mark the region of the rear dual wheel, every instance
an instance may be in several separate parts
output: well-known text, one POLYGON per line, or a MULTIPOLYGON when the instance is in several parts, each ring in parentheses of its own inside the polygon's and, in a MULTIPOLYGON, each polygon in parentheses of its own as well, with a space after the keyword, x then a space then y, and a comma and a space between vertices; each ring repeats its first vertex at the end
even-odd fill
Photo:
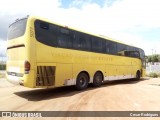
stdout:
POLYGON ((87 88, 88 86, 89 78, 87 74, 83 72, 79 74, 76 81, 76 89, 79 90, 83 90, 87 88))
MULTIPOLYGON (((88 86, 89 80, 89 76, 86 74, 88 73, 82 72, 78 75, 76 82, 76 86, 75 86, 77 90, 83 90, 87 88, 88 86)), ((101 72, 96 72, 94 76, 92 85, 95 87, 97 87, 101 86, 103 79, 103 74, 102 76, 101 72)))
POLYGON ((101 73, 100 72, 96 72, 94 76, 92 85, 95 87, 97 87, 101 86, 103 79, 103 77, 101 73))

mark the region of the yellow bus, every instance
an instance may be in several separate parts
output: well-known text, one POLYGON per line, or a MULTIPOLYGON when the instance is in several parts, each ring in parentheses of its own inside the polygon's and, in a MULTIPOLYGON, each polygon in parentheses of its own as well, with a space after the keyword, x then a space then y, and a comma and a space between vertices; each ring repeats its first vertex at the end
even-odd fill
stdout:
POLYGON ((18 19, 13 23, 9 27, 8 33, 7 50, 7 65, 6 74, 8 81, 28 87, 33 88, 48 88, 74 85, 78 90, 82 90, 87 88, 89 83, 96 87, 100 86, 104 81, 116 80, 129 79, 139 79, 145 75, 145 54, 143 50, 139 48, 125 44, 104 36, 100 35, 96 35, 86 32, 69 27, 65 25, 58 24, 42 18, 31 16, 22 19, 18 19))

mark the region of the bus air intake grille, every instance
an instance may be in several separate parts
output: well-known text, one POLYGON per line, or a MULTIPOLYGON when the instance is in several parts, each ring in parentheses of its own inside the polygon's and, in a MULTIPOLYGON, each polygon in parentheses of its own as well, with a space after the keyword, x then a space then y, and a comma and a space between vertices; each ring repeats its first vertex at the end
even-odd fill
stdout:
POLYGON ((38 66, 37 69, 37 75, 36 82, 36 86, 53 86, 55 82, 55 66, 38 66))

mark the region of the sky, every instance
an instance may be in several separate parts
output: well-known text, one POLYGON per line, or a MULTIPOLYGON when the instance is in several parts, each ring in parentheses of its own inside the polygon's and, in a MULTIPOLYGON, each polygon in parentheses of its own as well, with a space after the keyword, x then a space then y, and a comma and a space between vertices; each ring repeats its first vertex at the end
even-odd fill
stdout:
POLYGON ((7 31, 9 24, 15 21, 15 19, 24 17, 28 15, 34 15, 46 18, 53 21, 89 32, 96 34, 104 35, 123 42, 127 43, 127 44, 136 46, 141 48, 145 50, 146 55, 156 54, 160 54, 160 6, 160 0, 1 0, 0 3, 0 56, 5 56, 6 52, 7 31))

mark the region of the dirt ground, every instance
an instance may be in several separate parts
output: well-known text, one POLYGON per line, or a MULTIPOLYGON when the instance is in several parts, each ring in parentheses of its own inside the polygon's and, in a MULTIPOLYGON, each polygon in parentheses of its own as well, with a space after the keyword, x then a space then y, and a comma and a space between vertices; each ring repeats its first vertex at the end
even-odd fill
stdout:
MULTIPOLYGON (((144 78, 138 81, 131 80, 127 80, 115 81, 107 82, 98 88, 94 88, 90 86, 87 90, 81 91, 77 91, 72 87, 65 87, 50 89, 34 89, 28 88, 21 86, 16 86, 7 82, 4 78, 0 80, 0 111, 160 111, 160 78, 144 78)), ((87 117, 66 117, 68 118, 62 117, 55 118, 54 119, 63 120, 67 119, 68 120, 80 119, 87 120, 91 120, 95 119, 97 120, 101 119, 116 120, 141 120, 145 119, 150 120, 150 119, 155 120, 160 120, 160 118, 139 117, 135 118, 136 117, 131 117, 127 118, 127 117, 122 118, 118 117, 109 117, 105 118, 93 117, 95 118, 87 117)), ((37 118, 23 118, 25 119, 37 120, 37 118)), ((2 117, 1 119, 6 120, 10 119, 2 117)), ((45 119, 45 118, 38 118, 38 120, 45 119)), ((16 118, 21 120, 22 118, 16 118)), ((52 119, 54 118, 47 118, 48 119, 52 119)))

